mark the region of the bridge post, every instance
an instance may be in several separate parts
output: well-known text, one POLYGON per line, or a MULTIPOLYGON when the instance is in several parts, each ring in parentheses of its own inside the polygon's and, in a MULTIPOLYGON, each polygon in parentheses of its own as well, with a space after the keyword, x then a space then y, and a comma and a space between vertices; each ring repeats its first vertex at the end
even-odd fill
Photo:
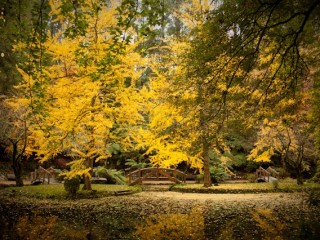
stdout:
POLYGON ((175 168, 173 171, 173 176, 175 180, 175 183, 179 182, 177 180, 177 173, 175 168))
POLYGON ((159 170, 160 172, 159 167, 157 167, 156 171, 156 175, 158 182, 159 180, 159 170))
POLYGON ((131 176, 132 175, 128 174, 128 182, 130 186, 131 184, 131 176))

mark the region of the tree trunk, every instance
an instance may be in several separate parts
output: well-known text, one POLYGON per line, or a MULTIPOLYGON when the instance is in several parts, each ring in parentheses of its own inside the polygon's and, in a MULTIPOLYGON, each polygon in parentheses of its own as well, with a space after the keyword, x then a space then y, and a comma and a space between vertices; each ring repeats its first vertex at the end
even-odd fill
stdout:
POLYGON ((299 185, 303 185, 303 177, 301 172, 299 172, 301 171, 297 172, 297 177, 296 175, 297 179, 297 184, 299 185))
POLYGON ((303 144, 299 146, 299 152, 296 166, 297 178, 297 184, 299 185, 303 185, 303 174, 302 176, 303 168, 303 162, 304 150, 304 146, 303 144))
POLYGON ((22 155, 18 155, 18 143, 12 143, 13 147, 12 160, 12 166, 14 173, 16 181, 16 186, 24 186, 23 180, 22 177, 22 166, 21 159, 22 155))
MULTIPOLYGON (((84 176, 84 185, 83 189, 86 190, 92 191, 90 190, 92 190, 91 179, 89 176, 84 176)), ((93 159, 89 158, 91 159, 87 159, 87 167, 91 169, 90 170, 89 172, 92 178, 93 172, 93 159)))
POLYGON ((87 190, 91 191, 92 189, 91 180, 89 176, 84 176, 84 183, 83 190, 87 190))
MULTIPOLYGON (((90 169, 89 173, 90 175, 90 177, 86 175, 84 178, 84 185, 83 189, 86 190, 92 191, 91 178, 93 175, 93 165, 94 161, 92 157, 87 157, 86 160, 86 167, 90 169)), ((89 132, 90 140, 88 144, 88 149, 95 149, 95 146, 94 141, 95 143, 94 134, 94 128, 91 126, 87 126, 88 132, 89 132)), ((97 95, 91 98, 91 107, 94 107, 97 95)), ((92 115, 91 116, 91 121, 94 121, 94 113, 95 112, 91 111, 92 115)))
POLYGON ((209 158, 208 153, 209 148, 207 143, 204 143, 203 146, 203 161, 204 179, 204 187, 211 187, 212 185, 210 170, 210 162, 209 158))

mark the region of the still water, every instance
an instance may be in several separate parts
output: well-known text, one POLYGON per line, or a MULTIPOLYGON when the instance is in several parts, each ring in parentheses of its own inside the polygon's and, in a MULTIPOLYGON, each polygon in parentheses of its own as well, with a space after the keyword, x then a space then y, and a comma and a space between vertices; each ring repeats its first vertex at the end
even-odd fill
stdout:
POLYGON ((53 239, 140 239, 144 240, 157 239, 188 239, 192 240, 213 239, 291 239, 319 239, 320 233, 320 212, 318 208, 301 205, 279 204, 272 207, 254 203, 238 204, 217 203, 208 201, 171 204, 163 201, 154 202, 150 201, 132 201, 132 199, 123 197, 117 201, 105 199, 106 202, 82 201, 59 205, 59 202, 45 201, 38 203, 23 204, 18 202, 12 202, 0 203, 0 239, 44 239, 48 240, 53 239))

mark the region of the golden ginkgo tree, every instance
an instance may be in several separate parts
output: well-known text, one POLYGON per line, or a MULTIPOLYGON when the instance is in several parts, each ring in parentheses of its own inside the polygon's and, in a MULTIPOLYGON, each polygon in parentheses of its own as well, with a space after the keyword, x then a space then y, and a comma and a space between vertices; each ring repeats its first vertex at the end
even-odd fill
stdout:
POLYGON ((239 67, 234 81, 230 81, 230 76, 236 67, 236 58, 229 57, 222 48, 210 49, 215 40, 210 34, 210 27, 207 23, 206 15, 212 7, 208 4, 203 5, 192 2, 194 8, 191 16, 182 15, 190 25, 190 30, 183 38, 168 40, 168 54, 154 60, 154 74, 151 85, 155 98, 151 115, 150 131, 154 134, 155 144, 150 148, 159 153, 153 157, 152 161, 164 166, 175 165, 186 160, 193 167, 203 171, 205 187, 211 187, 210 160, 209 152, 221 159, 222 155, 229 151, 229 147, 225 144, 224 137, 227 120, 235 117, 234 112, 238 110, 241 103, 237 101, 243 94, 245 90, 238 81, 243 73, 239 67))
POLYGON ((265 119, 260 128, 257 141, 248 158, 260 162, 270 162, 273 157, 279 156, 283 167, 291 173, 294 174, 297 179, 297 184, 303 184, 303 171, 309 168, 309 161, 315 157, 314 150, 314 142, 309 138, 310 132, 310 127, 306 121, 302 121, 290 122, 284 118, 277 120, 271 120, 265 119))
POLYGON ((111 154, 108 147, 117 142, 125 150, 133 149, 139 140, 139 129, 144 120, 143 114, 144 108, 143 95, 147 91, 143 88, 138 89, 136 83, 141 74, 143 62, 139 54, 134 51, 138 43, 127 44, 115 42, 110 30, 117 25, 116 10, 116 5, 106 5, 96 8, 96 0, 86 4, 79 11, 88 13, 85 18, 87 25, 84 34, 80 34, 69 37, 65 37, 65 32, 67 21, 59 11, 59 1, 51 1, 53 18, 62 26, 60 30, 50 35, 43 44, 44 51, 50 62, 47 66, 43 66, 37 74, 30 75, 20 69, 24 81, 19 88, 26 93, 28 104, 32 109, 35 102, 41 102, 41 114, 33 111, 34 123, 28 149, 29 153, 35 153, 43 162, 61 153, 71 155, 74 160, 71 164, 71 170, 65 177, 70 178, 76 175, 85 176, 85 188, 91 190, 90 178, 95 161, 106 160, 111 154), (39 97, 34 86, 41 84, 43 94, 39 97))

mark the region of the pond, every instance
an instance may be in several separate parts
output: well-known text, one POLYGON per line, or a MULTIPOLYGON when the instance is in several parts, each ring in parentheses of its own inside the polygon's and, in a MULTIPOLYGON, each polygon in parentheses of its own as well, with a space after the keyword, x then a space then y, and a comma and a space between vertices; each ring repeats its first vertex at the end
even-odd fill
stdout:
POLYGON ((98 199, 60 201, 48 199, 41 200, 21 199, 1 199, 0 212, 1 239, 147 239, 280 239, 317 239, 320 235, 320 213, 319 208, 306 205, 301 195, 295 194, 279 194, 275 195, 261 194, 257 195, 251 194, 226 194, 217 198, 204 198, 201 194, 197 200, 197 194, 181 194, 176 197, 171 197, 165 194, 159 195, 148 193, 142 193, 131 196, 109 197, 98 199))

